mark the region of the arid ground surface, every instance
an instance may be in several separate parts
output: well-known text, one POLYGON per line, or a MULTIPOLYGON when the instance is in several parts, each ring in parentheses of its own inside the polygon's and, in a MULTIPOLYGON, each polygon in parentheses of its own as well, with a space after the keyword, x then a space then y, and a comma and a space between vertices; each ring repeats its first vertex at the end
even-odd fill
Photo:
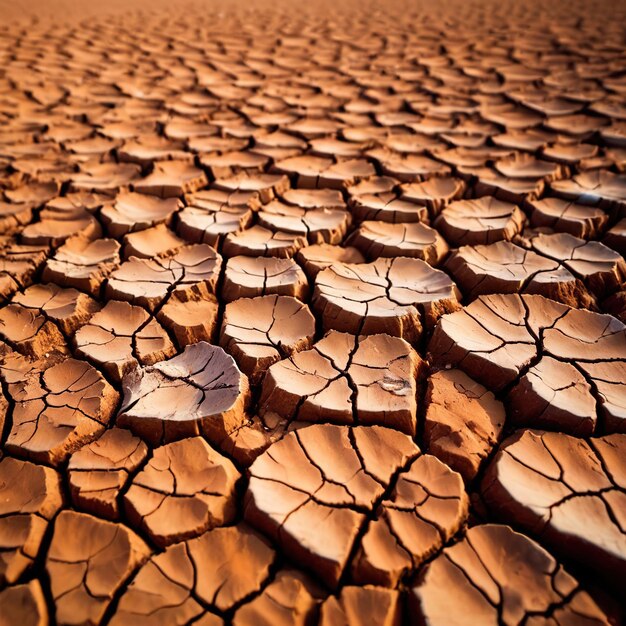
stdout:
POLYGON ((595 626, 625 623, 626 548, 626 5, 622 2, 312 2, 0 1, 0 626, 317 626, 595 626))

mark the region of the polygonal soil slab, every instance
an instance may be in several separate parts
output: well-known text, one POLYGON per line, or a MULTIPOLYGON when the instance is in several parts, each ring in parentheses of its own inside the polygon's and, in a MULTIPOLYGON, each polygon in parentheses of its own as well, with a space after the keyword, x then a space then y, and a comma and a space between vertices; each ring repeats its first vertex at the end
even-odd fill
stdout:
POLYGON ((252 383, 258 383, 269 366, 283 358, 287 357, 294 353, 311 347, 315 331, 315 319, 307 306, 293 297, 285 296, 268 295, 254 298, 242 298, 226 305, 220 336, 220 345, 233 356, 239 367, 250 379, 252 383))
POLYGON ((342 209, 320 208, 303 208, 275 200, 262 207, 258 214, 258 220, 260 225, 275 232, 280 231, 305 237, 310 244, 326 243, 337 244, 341 242, 346 233, 351 222, 351 214, 342 209))
POLYGON ((558 232, 565 232, 575 236, 587 239, 597 237, 603 230, 608 221, 608 215, 599 208, 575 203, 558 198, 545 198, 532 203, 533 212, 531 218, 531 225, 537 227, 549 227, 558 232))
POLYGON ((198 536, 215 527, 224 525, 232 521, 236 512, 235 485, 240 476, 232 462, 218 453, 199 436, 167 444, 155 449, 152 457, 145 467, 134 478, 124 497, 126 512, 133 527, 141 528, 157 546, 163 547, 176 542, 198 536))
POLYGON ((350 207, 352 214, 357 222, 370 221, 376 221, 394 223, 428 222, 428 212, 427 208, 397 197, 394 193, 383 193, 378 195, 372 194, 360 194, 351 198, 350 207))
POLYGON ((216 327, 219 307, 216 297, 212 294, 207 294, 197 300, 183 301, 172 299, 165 303, 157 314, 157 319, 174 337, 179 348, 201 341, 211 342, 216 327))
POLYGON ((332 588, 351 575, 361 583, 376 582, 391 586, 434 552, 459 529, 467 514, 468 504, 461 477, 434 457, 419 455, 419 448, 405 435, 380 427, 346 427, 327 425, 315 425, 292 432, 261 455, 250 468, 250 481, 246 497, 245 516, 248 521, 271 536, 289 554, 305 567, 316 573, 332 588))
POLYGON ((211 610, 218 612, 227 611, 245 598, 259 591, 269 575, 276 554, 266 541, 249 528, 241 525, 214 529, 197 538, 170 546, 163 553, 153 556, 140 570, 122 596, 110 622, 111 626, 122 626, 139 621, 146 626, 184 626, 190 623, 202 624, 208 626, 219 626, 223 623, 211 610))
POLYGON ((7 298, 17 290, 31 285, 36 273, 46 260, 46 246, 30 246, 20 245, 9 238, 0 242, 0 296, 7 298))
POLYGON ((260 225, 256 225, 240 232, 230 233, 226 236, 222 248, 223 254, 229 258, 240 255, 254 257, 266 257, 289 258, 293 257, 299 249, 307 245, 307 240, 305 236, 281 231, 274 232, 260 225))
POLYGON ((193 205, 182 210, 178 215, 177 233, 185 240, 196 243, 206 243, 220 249, 224 240, 230 233, 240 232, 249 226, 253 217, 253 211, 247 207, 233 207, 226 205, 203 203, 199 206, 193 205))
POLYGON ((109 299, 124 300, 144 307, 153 312, 171 298, 183 301, 202 299, 210 293, 214 293, 221 267, 221 257, 209 246, 205 244, 185 246, 170 258, 141 259, 133 258, 125 262, 112 274, 107 282, 106 295, 109 299))
POLYGON ((595 295, 602 298, 620 289, 626 282, 626 262, 620 254, 599 242, 593 241, 587 241, 566 233, 547 235, 539 235, 532 238, 531 243, 534 250, 543 255, 559 262, 573 274, 581 279, 595 295))
POLYGON ((482 494, 489 508, 504 521, 513 522, 537 537, 554 551, 578 562, 585 568, 591 568, 611 585, 618 585, 626 570, 626 533, 624 527, 626 468, 624 451, 626 447, 626 435, 615 434, 586 441, 560 433, 525 430, 517 433, 505 441, 489 466, 482 482, 482 494))
POLYGON ((454 202, 444 209, 437 219, 434 224, 448 242, 456 246, 467 245, 488 244, 500 240, 510 240, 521 231, 525 220, 524 213, 515 205, 498 200, 493 197, 484 197, 472 200, 463 200, 454 202))
POLYGON ((324 594, 321 589, 304 574, 296 570, 286 569, 281 569, 277 573, 273 581, 258 595, 238 609, 233 620, 233 626, 256 626, 264 623, 269 624, 299 626, 307 626, 317 613, 319 603, 324 594))
POLYGON ((68 349, 63 336, 56 324, 46 319, 45 315, 38 313, 36 309, 30 309, 17 304, 9 304, 0 310, 0 339, 14 346, 16 350, 28 357, 37 358, 49 357, 51 353, 60 354, 68 354, 68 349))
POLYGON ((424 421, 424 442, 428 452, 436 456, 462 475, 466 481, 472 480, 477 474, 481 464, 497 443, 505 421, 505 412, 504 407, 491 392, 458 369, 438 371, 429 377, 425 400, 426 410, 424 421))
POLYGON ((316 422, 327 421, 343 424, 378 424, 392 427, 412 435, 416 433, 416 380, 424 368, 424 363, 407 342, 400 338, 384 335, 356 336, 331 330, 325 337, 314 345, 313 349, 293 354, 290 358, 272 365, 265 376, 259 406, 260 413, 272 411, 288 419, 316 422))
POLYGON ((175 355, 175 349, 169 337, 160 324, 141 307, 131 305, 127 302, 109 301, 104 308, 93 316, 88 324, 79 329, 76 333, 74 339, 77 354, 94 363, 114 380, 118 382, 122 380, 123 376, 138 364, 150 365, 175 355))
POLYGON ((320 313, 325 330, 332 329, 358 334, 386 333, 404 338, 411 343, 417 341, 421 334, 423 324, 432 328, 441 314, 459 309, 460 293, 447 274, 432 267, 420 259, 401 258, 381 259, 368 264, 334 264, 318 273, 315 279, 313 306, 320 313))
POLYGON ((7 385, 9 397, 15 402, 12 414, 12 424, 5 443, 6 448, 15 454, 53 465, 60 465, 70 453, 94 439, 104 430, 114 414, 119 396, 98 371, 87 363, 71 358, 66 358, 55 363, 53 359, 49 363, 30 361, 14 353, 4 358, 0 367, 0 374, 7 385))
POLYGON ((402 618, 401 598, 399 591, 368 585, 360 587, 354 586, 344 586, 338 596, 330 596, 322 605, 320 611, 319 626, 333 626, 337 624, 345 624, 351 626, 400 626, 402 618))
POLYGON ((501 241, 488 245, 464 246, 454 251, 444 266, 452 275, 464 295, 472 299, 482 294, 497 293, 531 293, 538 294, 561 301, 572 306, 590 306, 592 299, 584 287, 569 270, 557 261, 538 254, 507 241, 501 241))
POLYGON ((91 297, 72 288, 64 289, 52 283, 33 285, 21 293, 16 294, 12 301, 26 308, 38 311, 52 321, 62 332, 66 336, 73 334, 78 328, 86 323, 94 313, 100 310, 100 305, 91 297))
POLYGON ((33 563, 39 552, 49 522, 63 505, 60 476, 53 469, 6 457, 0 460, 0 544, 2 548, 0 555, 0 584, 14 584, 33 563))
POLYGON ((156 226, 152 227, 125 235, 123 239, 123 258, 127 260, 132 257, 151 259, 158 256, 171 256, 187 243, 179 237, 163 223, 156 226))
POLYGON ((101 284, 120 264, 120 244, 112 239, 98 239, 93 241, 80 237, 73 237, 61 246, 46 263, 42 277, 44 281, 52 282, 65 287, 72 287, 95 296, 99 295, 101 284))
POLYGON ((150 366, 140 367, 124 377, 124 397, 117 420, 118 425, 127 427, 151 443, 167 442, 201 434, 205 435, 210 441, 218 442, 244 421, 244 410, 249 398, 248 380, 238 369, 233 359, 220 348, 202 341, 186 347, 181 354, 169 360, 150 366))
POLYGON ((119 517, 118 495, 127 483, 131 475, 144 461, 148 453, 148 448, 144 442, 126 429, 113 428, 106 431, 95 441, 81 448, 70 457, 68 465, 69 483, 72 500, 76 507, 99 517, 115 520, 119 517))
POLYGON ((237 256, 227 260, 221 296, 228 303, 241 298, 249 298, 271 294, 291 296, 303 301, 307 299, 309 292, 309 284, 306 276, 298 264, 292 259, 237 256))
POLYGON ((365 258, 358 249, 350 246, 344 247, 327 244, 318 244, 309 246, 298 251, 296 258, 310 279, 314 279, 320 271, 335 263, 365 263, 365 258))
POLYGON ((208 181, 203 171, 195 167, 188 161, 160 161, 155 164, 153 172, 145 178, 135 183, 134 187, 138 192, 164 198, 179 197, 186 193, 191 193, 205 186, 208 181))
POLYGON ((61 625, 73 624, 98 625, 113 597, 138 566, 150 556, 151 550, 137 535, 123 525, 100 520, 89 515, 72 511, 63 511, 56 517, 52 539, 46 558, 46 570, 50 580, 51 592, 55 607, 56 622, 61 625))
POLYGON ((0 592, 0 625, 9 626, 16 624, 23 626, 47 626, 49 622, 47 605, 39 580, 33 580, 27 583, 9 587, 0 592))
POLYGON ((456 178, 448 177, 435 177, 421 182, 413 182, 402 185, 402 189, 401 198, 416 204, 426 206, 433 216, 440 213, 442 209, 453 201, 463 196, 466 186, 465 182, 456 178))
POLYGON ((353 246, 360 250, 368 260, 375 260, 381 257, 405 257, 422 259, 433 266, 437 265, 445 256, 449 250, 447 244, 437 231, 421 223, 395 224, 384 222, 365 221, 347 241, 353 246))
MULTIPOLYGON (((604 432, 625 432, 626 398, 623 382, 626 369, 626 326, 616 318, 587 311, 574 309, 542 297, 512 294, 504 295, 482 296, 462 310, 443 317, 434 332, 429 348, 434 364, 439 367, 456 366, 492 390, 501 390, 522 378, 520 385, 528 386, 533 376, 541 379, 533 392, 542 410, 546 411, 546 400, 555 404, 554 409, 563 404, 569 405, 573 396, 579 398, 590 389, 597 403, 590 415, 584 413, 584 404, 574 407, 568 406, 569 418, 559 420, 559 428, 594 430, 599 419, 604 432), (549 357, 574 367, 580 375, 567 372, 570 377, 563 386, 561 378, 563 368, 548 361, 549 357), (566 391, 567 395, 560 398, 559 389, 566 391), (549 373, 557 368, 555 377, 549 373)), ((508 397, 515 413, 534 415, 527 394, 513 390, 508 397)))
POLYGON ((507 526, 489 524, 476 526, 468 530, 462 541, 443 551, 423 572, 412 591, 412 603, 416 623, 427 623, 433 626, 460 626, 467 623, 468 618, 486 626, 512 626, 523 623, 532 624, 567 624, 582 623, 599 626, 610 623, 594 601, 548 552, 526 536, 515 532, 507 526))

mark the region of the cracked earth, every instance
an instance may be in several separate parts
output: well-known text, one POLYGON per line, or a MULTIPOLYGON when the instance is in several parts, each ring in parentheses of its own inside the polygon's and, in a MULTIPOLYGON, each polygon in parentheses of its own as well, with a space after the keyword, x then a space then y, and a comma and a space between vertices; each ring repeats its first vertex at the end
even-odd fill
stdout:
POLYGON ((47 0, 0 1, 0 609, 0 626, 618 626, 626 622, 623 594, 626 568, 626 14, 624 4, 477 0, 277 3, 47 0))

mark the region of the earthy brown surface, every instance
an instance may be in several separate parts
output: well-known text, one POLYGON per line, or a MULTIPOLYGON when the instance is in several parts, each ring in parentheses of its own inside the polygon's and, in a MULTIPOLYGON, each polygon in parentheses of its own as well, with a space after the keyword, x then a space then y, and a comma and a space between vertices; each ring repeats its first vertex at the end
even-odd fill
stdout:
POLYGON ((626 624, 622 587, 626 574, 626 12, 622 2, 475 0, 330 1, 0 0, 0 626, 592 626, 626 624))

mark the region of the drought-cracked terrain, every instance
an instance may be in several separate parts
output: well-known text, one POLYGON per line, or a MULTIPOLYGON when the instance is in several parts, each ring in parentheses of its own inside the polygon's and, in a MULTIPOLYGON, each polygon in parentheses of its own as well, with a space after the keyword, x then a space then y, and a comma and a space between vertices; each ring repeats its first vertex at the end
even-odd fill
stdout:
POLYGON ((619 626, 626 621, 626 22, 625 3, 472 0, 361 2, 102 0, 0 0, 0 626, 619 626))

